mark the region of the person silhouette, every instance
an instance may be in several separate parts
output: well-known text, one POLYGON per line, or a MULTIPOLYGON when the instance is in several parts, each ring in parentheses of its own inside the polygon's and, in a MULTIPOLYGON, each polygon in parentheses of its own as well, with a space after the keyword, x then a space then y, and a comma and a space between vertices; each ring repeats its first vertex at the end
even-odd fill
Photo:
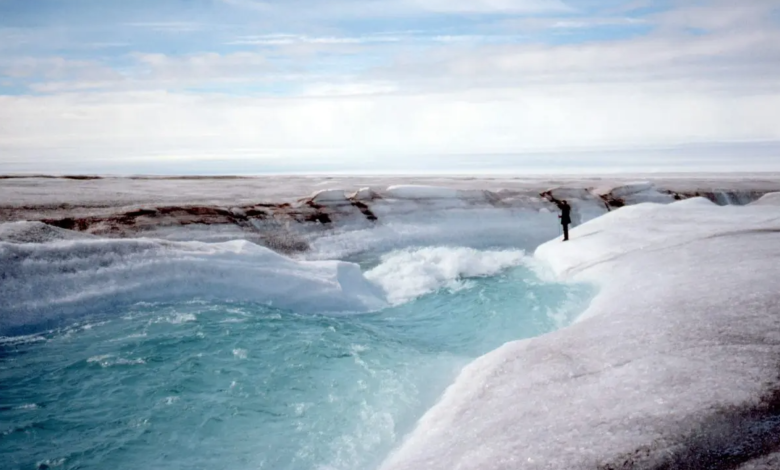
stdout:
POLYGON ((563 241, 569 241, 568 229, 571 222, 571 207, 566 200, 561 200, 557 205, 561 211, 561 215, 559 215, 563 229, 563 234, 564 236, 563 241))

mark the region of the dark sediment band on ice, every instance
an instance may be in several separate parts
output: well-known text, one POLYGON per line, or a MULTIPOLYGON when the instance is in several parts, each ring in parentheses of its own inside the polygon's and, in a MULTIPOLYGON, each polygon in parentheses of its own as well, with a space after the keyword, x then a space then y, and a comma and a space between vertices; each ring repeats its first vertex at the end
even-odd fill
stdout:
MULTIPOLYGON (((0 222, 25 221, 38 221, 60 228, 104 236, 127 236, 152 228, 194 225, 234 225, 252 234, 270 221, 280 224, 294 223, 301 224, 313 223, 327 225, 345 218, 357 216, 372 222, 379 219, 371 205, 387 196, 366 188, 348 196, 338 191, 325 191, 292 203, 260 203, 230 207, 214 205, 145 205, 135 208, 105 206, 101 207, 72 205, 65 203, 56 206, 44 205, 0 206, 0 222)), ((602 192, 593 189, 560 187, 541 192, 503 190, 498 192, 474 190, 464 191, 456 197, 476 206, 545 208, 555 210, 554 203, 562 199, 573 199, 578 202, 602 205, 606 211, 643 201, 642 192, 653 191, 655 198, 666 198, 669 202, 696 197, 704 197, 720 205, 736 204, 741 206, 756 200, 775 189, 739 191, 735 190, 676 191, 656 188, 651 185, 629 185, 602 192)), ((82 176, 70 176, 65 178, 89 180, 100 177, 82 176)), ((428 202, 437 197, 423 197, 428 202)))
MULTIPOLYGON (((210 226, 214 225, 233 226, 245 233, 243 237, 282 252, 296 252, 308 250, 308 244, 286 228, 290 223, 326 226, 341 218, 359 217, 371 222, 379 220, 367 203, 353 198, 347 198, 336 203, 332 201, 326 205, 317 202, 315 196, 292 203, 261 203, 227 208, 216 206, 169 206, 149 207, 89 216, 72 215, 80 208, 65 206, 55 209, 55 214, 60 213, 65 217, 32 218, 28 216, 21 220, 43 223, 53 227, 110 238, 136 236, 146 231, 162 228, 196 225, 210 226)), ((15 214, 20 208, 0 208, 0 221, 17 221, 15 214)), ((24 212, 34 211, 36 207, 23 207, 24 212)))
POLYGON ((190 225, 234 225, 250 232, 259 230, 256 223, 270 221, 279 223, 292 222, 303 224, 308 223, 331 224, 336 217, 359 214, 370 222, 378 220, 367 204, 360 201, 349 201, 349 205, 336 207, 318 204, 311 200, 307 200, 299 204, 293 205, 288 203, 276 204, 259 204, 229 208, 209 206, 168 206, 145 208, 103 216, 48 218, 37 220, 51 226, 103 236, 122 236, 157 227, 185 226, 190 225))
POLYGON ((60 176, 52 175, 0 175, 0 180, 7 179, 51 179, 81 180, 96 180, 103 179, 103 177, 94 175, 64 175, 60 176))

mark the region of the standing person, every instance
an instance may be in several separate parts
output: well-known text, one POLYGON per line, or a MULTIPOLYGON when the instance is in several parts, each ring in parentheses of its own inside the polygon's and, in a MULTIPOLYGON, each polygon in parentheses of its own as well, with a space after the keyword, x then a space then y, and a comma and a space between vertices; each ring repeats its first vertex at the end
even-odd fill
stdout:
POLYGON ((566 200, 562 200, 561 202, 557 204, 562 213, 559 217, 563 228, 563 232, 564 236, 563 241, 569 241, 568 230, 569 226, 571 223, 571 207, 566 200))

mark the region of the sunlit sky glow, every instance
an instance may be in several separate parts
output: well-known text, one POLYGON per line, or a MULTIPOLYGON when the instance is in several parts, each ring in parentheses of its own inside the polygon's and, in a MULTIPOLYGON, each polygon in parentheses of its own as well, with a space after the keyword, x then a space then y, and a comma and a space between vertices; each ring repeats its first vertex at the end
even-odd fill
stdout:
POLYGON ((0 172, 181 173, 347 172, 463 172, 619 170, 780 170, 780 3, 776 0, 651 1, 583 0, 0 0, 0 172))

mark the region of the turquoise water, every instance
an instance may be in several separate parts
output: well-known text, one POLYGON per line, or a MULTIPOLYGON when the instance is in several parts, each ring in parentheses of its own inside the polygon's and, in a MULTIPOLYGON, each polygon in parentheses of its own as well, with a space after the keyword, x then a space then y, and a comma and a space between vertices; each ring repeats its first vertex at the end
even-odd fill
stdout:
POLYGON ((195 301, 165 304, 139 304, 80 319, 76 323, 37 335, 0 339, 0 460, 4 469, 60 468, 65 469, 375 469, 454 379, 462 365, 510 340, 536 336, 565 325, 584 308, 592 293, 590 287, 542 282, 528 267, 518 266, 491 277, 471 279, 456 289, 444 289, 377 313, 345 316, 300 315, 261 304, 195 301))

